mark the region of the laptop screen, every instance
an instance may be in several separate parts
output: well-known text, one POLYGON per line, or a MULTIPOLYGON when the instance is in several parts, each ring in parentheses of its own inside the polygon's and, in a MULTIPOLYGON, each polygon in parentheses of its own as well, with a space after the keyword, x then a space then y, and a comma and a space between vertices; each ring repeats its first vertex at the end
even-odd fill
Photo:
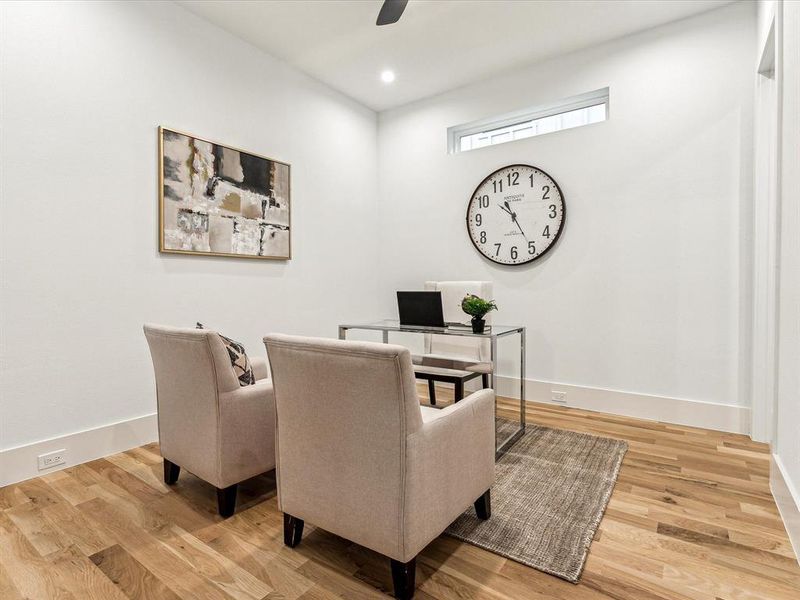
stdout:
POLYGON ((397 291, 398 306, 400 323, 402 325, 426 327, 445 327, 442 304, 441 291, 397 291))

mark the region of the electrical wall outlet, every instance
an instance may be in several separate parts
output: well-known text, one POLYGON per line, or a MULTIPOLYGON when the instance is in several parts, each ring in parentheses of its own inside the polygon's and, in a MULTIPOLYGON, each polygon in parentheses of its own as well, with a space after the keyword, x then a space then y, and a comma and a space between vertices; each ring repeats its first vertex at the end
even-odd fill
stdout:
POLYGON ((561 391, 553 390, 552 393, 552 402, 565 403, 567 402, 566 397, 567 393, 565 391, 561 391))
POLYGON ((56 451, 41 455, 38 458, 38 469, 43 470, 51 468, 56 466, 66 464, 66 449, 62 449, 56 451))

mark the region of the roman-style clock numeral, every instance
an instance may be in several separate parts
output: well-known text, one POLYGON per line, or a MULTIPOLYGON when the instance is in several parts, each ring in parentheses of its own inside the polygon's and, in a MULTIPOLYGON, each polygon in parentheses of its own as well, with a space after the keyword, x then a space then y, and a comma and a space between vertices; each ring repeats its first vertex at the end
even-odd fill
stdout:
POLYGON ((509 265, 521 265, 538 259, 552 249, 558 240, 565 221, 566 205, 560 188, 553 178, 539 168, 529 165, 517 164, 499 169, 484 179, 472 195, 467 210, 467 230, 473 245, 485 257, 495 263, 509 265), (527 181, 529 185, 519 184, 527 181))

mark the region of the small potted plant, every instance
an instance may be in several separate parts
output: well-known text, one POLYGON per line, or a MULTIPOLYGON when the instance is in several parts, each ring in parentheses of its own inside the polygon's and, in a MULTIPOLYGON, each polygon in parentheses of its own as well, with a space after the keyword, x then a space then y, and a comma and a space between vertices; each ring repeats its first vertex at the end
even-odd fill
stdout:
POLYGON ((461 305, 463 311, 472 317, 472 327, 473 333, 483 333, 485 326, 484 316, 489 312, 498 308, 493 300, 485 300, 473 294, 468 294, 463 299, 461 305))

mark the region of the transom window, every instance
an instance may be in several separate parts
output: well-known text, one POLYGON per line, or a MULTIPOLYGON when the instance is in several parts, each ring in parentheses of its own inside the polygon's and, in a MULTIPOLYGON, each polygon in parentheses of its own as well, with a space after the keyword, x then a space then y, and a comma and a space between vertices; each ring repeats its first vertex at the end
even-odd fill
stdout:
POLYGON ((569 98, 550 104, 453 127, 448 129, 448 145, 450 153, 462 152, 562 130, 605 121, 608 117, 609 88, 603 89, 569 98))

